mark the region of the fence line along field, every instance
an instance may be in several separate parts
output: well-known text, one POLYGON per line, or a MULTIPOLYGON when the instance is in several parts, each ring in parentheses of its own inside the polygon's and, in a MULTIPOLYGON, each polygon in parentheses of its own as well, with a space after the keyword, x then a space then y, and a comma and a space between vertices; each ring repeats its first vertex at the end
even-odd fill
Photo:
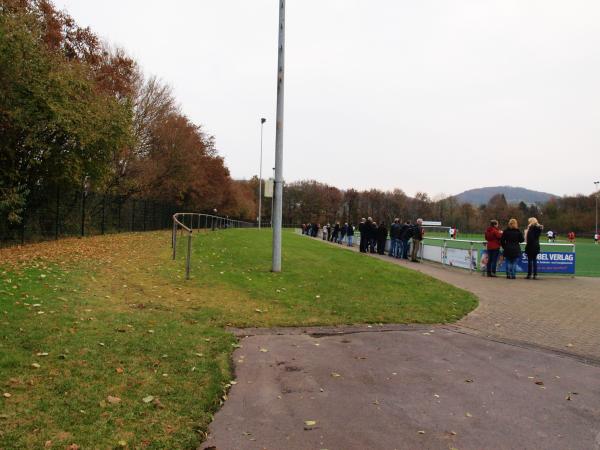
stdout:
MULTIPOLYGON (((592 239, 580 239, 575 239, 576 266, 576 276, 587 276, 600 277, 600 245, 595 244, 592 239)), ((484 234, 464 233, 460 233, 457 241, 448 240, 448 246, 454 248, 459 248, 468 249, 471 244, 459 241, 462 240, 485 241, 484 234)), ((543 250, 558 252, 566 252, 571 251, 571 247, 565 246, 543 247, 547 240, 542 237, 540 241, 543 250)), ((442 238, 447 239, 448 233, 426 231, 426 237, 442 238)), ((429 240, 431 241, 426 241, 428 245, 443 245, 442 241, 429 240)), ((569 244, 569 241, 556 239, 556 244, 569 244)), ((485 247, 481 245, 477 245, 473 248, 480 249, 485 247)))
POLYGON ((232 229, 198 233, 194 236, 192 279, 184 280, 184 248, 172 262, 169 232, 128 233, 53 241, 0 250, 0 448, 103 448, 197 448, 232 379, 231 353, 238 344, 225 327, 324 325, 389 322, 432 323, 456 321, 476 307, 477 301, 473 295, 421 274, 375 259, 311 241, 289 231, 284 237, 284 273, 270 273, 270 230, 232 229))

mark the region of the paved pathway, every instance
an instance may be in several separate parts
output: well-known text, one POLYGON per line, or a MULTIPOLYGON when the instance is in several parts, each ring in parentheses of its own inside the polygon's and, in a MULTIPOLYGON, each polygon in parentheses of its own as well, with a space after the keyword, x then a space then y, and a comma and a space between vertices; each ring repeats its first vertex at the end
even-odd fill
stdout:
POLYGON ((582 277, 543 277, 538 280, 495 278, 489 278, 460 269, 444 267, 434 263, 414 263, 385 256, 371 255, 378 258, 413 269, 474 293, 480 300, 480 306, 457 324, 468 331, 482 336, 535 345, 595 360, 600 362, 600 278, 582 277))
POLYGON ((345 334, 336 334, 341 330, 261 330, 261 334, 244 338, 234 354, 237 383, 232 386, 229 397, 211 425, 209 438, 200 448, 221 450, 262 449, 278 450, 451 449, 469 450, 502 449, 573 449, 600 450, 600 368, 543 350, 519 347, 476 337, 443 327, 406 327, 400 332, 397 326, 381 328, 393 331, 375 332, 378 327, 344 330, 345 334))

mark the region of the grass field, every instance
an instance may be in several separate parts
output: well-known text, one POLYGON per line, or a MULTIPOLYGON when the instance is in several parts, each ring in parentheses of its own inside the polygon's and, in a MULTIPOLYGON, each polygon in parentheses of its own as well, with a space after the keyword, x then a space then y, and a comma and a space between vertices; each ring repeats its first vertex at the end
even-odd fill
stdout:
MULTIPOLYGON (((600 245, 595 245, 592 240, 588 239, 587 240, 579 239, 575 241, 576 249, 576 276, 589 276, 600 277, 600 245)), ((548 241, 541 238, 542 250, 555 251, 557 252, 570 251, 571 247, 549 246, 542 245, 548 241)), ((481 241, 485 240, 483 234, 459 234, 458 240, 470 240, 481 241)), ((469 248, 469 243, 453 242, 448 245, 454 248, 469 248)), ((446 233, 440 233, 428 232, 425 236, 432 237, 448 238, 446 233)), ((566 240, 558 240, 555 242, 564 244, 569 242, 566 240)), ((436 245, 436 241, 426 241, 426 243, 436 245)), ((442 245, 441 240, 437 244, 442 245)))
POLYGON ((237 343, 226 326, 258 326, 336 324, 375 322, 450 322, 461 317, 475 307, 478 301, 470 294, 423 275, 372 258, 327 246, 288 232, 284 237, 284 273, 270 273, 270 230, 229 230, 195 236, 191 281, 183 280, 183 250, 176 261, 171 261, 168 232, 127 234, 59 241, 0 251, 0 448, 98 448, 196 448, 231 382, 230 355, 237 343))

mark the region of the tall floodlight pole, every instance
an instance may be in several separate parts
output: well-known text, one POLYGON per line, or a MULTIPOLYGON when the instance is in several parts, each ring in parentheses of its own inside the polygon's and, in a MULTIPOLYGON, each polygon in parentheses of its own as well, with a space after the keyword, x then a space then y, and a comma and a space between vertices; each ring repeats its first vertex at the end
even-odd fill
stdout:
POLYGON ((600 183, 600 181, 595 181, 594 183, 596 191, 595 194, 596 205, 595 218, 595 234, 598 235, 598 195, 599 197, 598 187, 600 183))
POLYGON ((277 98, 276 129, 275 164, 275 177, 273 225, 272 272, 281 272, 281 253, 282 231, 282 205, 283 183, 282 169, 283 157, 283 134, 284 112, 284 60, 285 38, 285 0, 279 0, 279 27, 278 50, 277 98))
POLYGON ((261 118, 260 147, 260 153, 259 176, 259 193, 258 216, 258 229, 261 230, 262 210, 262 166, 263 144, 263 126, 266 121, 266 118, 261 118))

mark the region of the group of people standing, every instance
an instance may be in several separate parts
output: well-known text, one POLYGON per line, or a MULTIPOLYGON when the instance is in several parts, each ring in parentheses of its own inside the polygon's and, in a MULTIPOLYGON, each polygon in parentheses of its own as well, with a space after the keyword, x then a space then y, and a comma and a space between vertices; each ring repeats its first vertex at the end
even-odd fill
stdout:
POLYGON ((352 247, 355 228, 352 224, 347 222, 342 225, 338 221, 333 226, 328 223, 322 227, 317 223, 310 223, 301 225, 303 235, 307 235, 313 237, 318 237, 320 230, 322 239, 331 242, 342 244, 346 242, 348 246, 352 247))
MULTIPOLYGON (((422 221, 419 217, 413 225, 409 219, 402 224, 399 218, 395 218, 389 229, 390 245, 389 252, 389 256, 397 258, 409 259, 409 249, 411 262, 419 262, 417 256, 424 233, 422 221)), ((362 218, 359 225, 360 237, 360 252, 366 252, 377 253, 381 255, 385 254, 385 250, 388 234, 388 230, 383 222, 378 225, 371 217, 366 218, 362 218)))
MULTIPOLYGON (((414 225, 408 220, 403 223, 396 217, 389 229, 390 246, 389 256, 397 258, 410 259, 414 262, 419 262, 417 256, 424 233, 424 229, 422 225, 422 219, 417 219, 414 225)), ((381 255, 385 254, 388 229, 383 221, 378 223, 369 217, 362 218, 358 226, 360 237, 359 247, 361 252, 377 253, 381 255)), ((302 234, 317 238, 320 230, 323 241, 324 240, 341 244, 345 242, 352 248, 355 228, 352 224, 347 222, 342 225, 337 221, 334 225, 328 223, 321 228, 320 224, 316 223, 302 224, 302 234)))
POLYGON ((485 238, 487 242, 487 247, 488 259, 486 272, 488 277, 496 277, 496 271, 500 254, 500 249, 502 249, 502 255, 506 263, 506 275, 507 279, 516 279, 516 272, 518 261, 522 254, 520 243, 526 242, 525 251, 528 262, 528 273, 525 279, 537 279, 537 257, 540 252, 540 245, 539 240, 543 227, 534 216, 528 219, 528 224, 524 233, 519 228, 517 220, 513 218, 509 220, 507 228, 503 231, 499 229, 499 225, 497 220, 491 220, 490 224, 485 233, 485 238))

